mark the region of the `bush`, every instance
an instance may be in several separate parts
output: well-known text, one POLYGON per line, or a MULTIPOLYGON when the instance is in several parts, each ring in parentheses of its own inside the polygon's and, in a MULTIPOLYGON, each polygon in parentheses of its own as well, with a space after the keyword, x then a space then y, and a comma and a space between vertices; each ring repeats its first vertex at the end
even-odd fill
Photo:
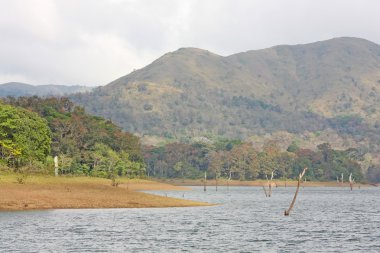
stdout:
POLYGON ((16 179, 17 183, 20 184, 25 184, 26 182, 27 177, 28 175, 24 173, 22 174, 17 174, 16 179))

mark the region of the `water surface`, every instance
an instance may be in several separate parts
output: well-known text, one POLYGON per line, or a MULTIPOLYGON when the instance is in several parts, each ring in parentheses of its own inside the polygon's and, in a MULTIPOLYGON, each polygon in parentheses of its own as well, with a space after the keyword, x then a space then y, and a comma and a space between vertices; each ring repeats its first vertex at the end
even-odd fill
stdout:
POLYGON ((203 187, 193 187, 192 191, 177 191, 153 192, 157 194, 221 204, 213 207, 123 209, 88 209, 12 212, 0 212, 0 252, 380 252, 380 188, 364 188, 351 191, 346 188, 301 188, 296 204, 290 216, 286 217, 282 214, 292 200, 295 188, 275 188, 271 198, 266 198, 261 188, 256 187, 220 187, 216 193, 215 188, 209 187, 207 193, 203 192, 203 187))

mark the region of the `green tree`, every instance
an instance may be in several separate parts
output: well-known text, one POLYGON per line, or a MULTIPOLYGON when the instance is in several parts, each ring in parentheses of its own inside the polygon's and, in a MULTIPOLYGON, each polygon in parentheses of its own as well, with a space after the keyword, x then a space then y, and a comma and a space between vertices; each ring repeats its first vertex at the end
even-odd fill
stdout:
MULTIPOLYGON (((37 113, 46 120, 51 131, 51 151, 53 156, 58 155, 61 161, 65 161, 60 167, 62 173, 93 175, 105 177, 116 174, 123 175, 128 171, 135 175, 142 175, 145 168, 143 164, 143 160, 140 148, 140 142, 138 137, 123 131, 109 120, 87 114, 83 108, 74 106, 72 102, 66 98, 50 98, 28 97, 22 97, 18 98, 9 98, 4 101, 14 106, 19 106, 33 111, 37 113), (101 144, 105 146, 98 146, 101 144)), ((15 146, 13 142, 8 141, 4 138, 0 138, 3 157, 22 157, 20 146, 15 146)), ((23 129, 29 136, 34 138, 34 134, 39 134, 28 129, 23 129)), ((10 124, 27 128, 28 124, 21 123, 14 124, 10 124)), ((9 121, 11 119, 7 114, 3 118, 9 121)), ((35 128, 42 130, 37 125, 35 128)), ((38 159, 43 159, 40 154, 38 159)), ((24 142, 21 137, 19 141, 24 142)))
POLYGON ((36 161, 44 162, 50 152, 51 136, 51 132, 46 121, 37 115, 37 114, 21 108, 13 107, 9 105, 0 104, 0 146, 1 158, 7 160, 9 166, 19 167, 35 160, 36 161))

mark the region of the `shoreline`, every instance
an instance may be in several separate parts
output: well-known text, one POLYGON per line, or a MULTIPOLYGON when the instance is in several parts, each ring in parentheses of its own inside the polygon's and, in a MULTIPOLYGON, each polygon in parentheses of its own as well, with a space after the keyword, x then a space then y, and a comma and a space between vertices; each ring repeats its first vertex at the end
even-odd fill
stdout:
MULTIPOLYGON (((204 184, 203 178, 199 180, 183 179, 151 179, 153 180, 157 180, 157 182, 169 184, 177 186, 203 186, 204 184)), ((265 180, 246 181, 232 180, 228 182, 224 179, 218 179, 218 186, 254 186, 261 187, 269 183, 265 180)), ((307 181, 302 183, 302 187, 350 187, 349 182, 340 183, 333 181, 322 182, 320 181, 307 181)), ((271 184, 275 187, 297 187, 297 180, 286 181, 278 180, 273 180, 271 184)), ((369 184, 355 183, 353 188, 364 187, 376 187, 375 185, 369 184)), ((206 185, 209 186, 215 186, 215 180, 207 180, 206 185)))
POLYGON ((33 175, 26 178, 25 183, 21 184, 17 182, 17 175, 0 175, 0 211, 48 210, 51 209, 84 209, 117 208, 154 208, 177 207, 213 206, 213 204, 182 199, 167 197, 141 192, 143 190, 192 190, 185 188, 152 181, 137 179, 128 180, 124 179, 120 179, 118 187, 111 186, 111 180, 99 178, 81 177, 58 177, 33 175))
MULTIPOLYGON (((165 191, 184 191, 193 190, 185 186, 203 186, 203 180, 177 179, 150 179, 152 180, 119 178, 117 187, 111 186, 111 180, 102 178, 84 177, 58 177, 38 175, 30 175, 25 177, 23 183, 17 183, 21 175, 13 174, 0 175, 0 211, 46 210, 53 209, 89 209, 112 208, 152 208, 181 207, 212 206, 215 204, 161 196, 140 191, 158 190, 165 191)), ((309 181, 301 183, 303 187, 350 187, 349 183, 325 182, 318 182, 309 181)), ((230 187, 236 186, 261 187, 268 184, 266 180, 248 181, 230 180, 228 184, 230 187)), ((273 180, 272 187, 295 187, 298 181, 279 181, 273 180)), ((354 188, 367 187, 374 187, 377 185, 363 184, 354 184, 354 188)), ((218 186, 226 186, 228 181, 224 179, 218 179, 218 186)), ((207 186, 211 187, 215 185, 215 180, 207 180, 207 186)))

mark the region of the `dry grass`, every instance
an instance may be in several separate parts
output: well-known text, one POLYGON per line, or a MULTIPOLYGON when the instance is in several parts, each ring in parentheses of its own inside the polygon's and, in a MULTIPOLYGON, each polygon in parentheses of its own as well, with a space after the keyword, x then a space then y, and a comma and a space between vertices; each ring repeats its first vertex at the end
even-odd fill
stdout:
POLYGON ((0 210, 18 210, 41 209, 85 208, 133 208, 156 207, 174 207, 197 206, 204 206, 209 204, 198 202, 172 198, 158 196, 134 191, 139 190, 163 189, 167 190, 184 189, 173 186, 151 182, 144 180, 131 180, 128 190, 125 184, 120 184, 121 187, 111 187, 111 180, 97 178, 81 177, 59 177, 59 178, 44 176, 29 176, 24 184, 17 183, 17 175, 2 175, 0 178, 0 210))

